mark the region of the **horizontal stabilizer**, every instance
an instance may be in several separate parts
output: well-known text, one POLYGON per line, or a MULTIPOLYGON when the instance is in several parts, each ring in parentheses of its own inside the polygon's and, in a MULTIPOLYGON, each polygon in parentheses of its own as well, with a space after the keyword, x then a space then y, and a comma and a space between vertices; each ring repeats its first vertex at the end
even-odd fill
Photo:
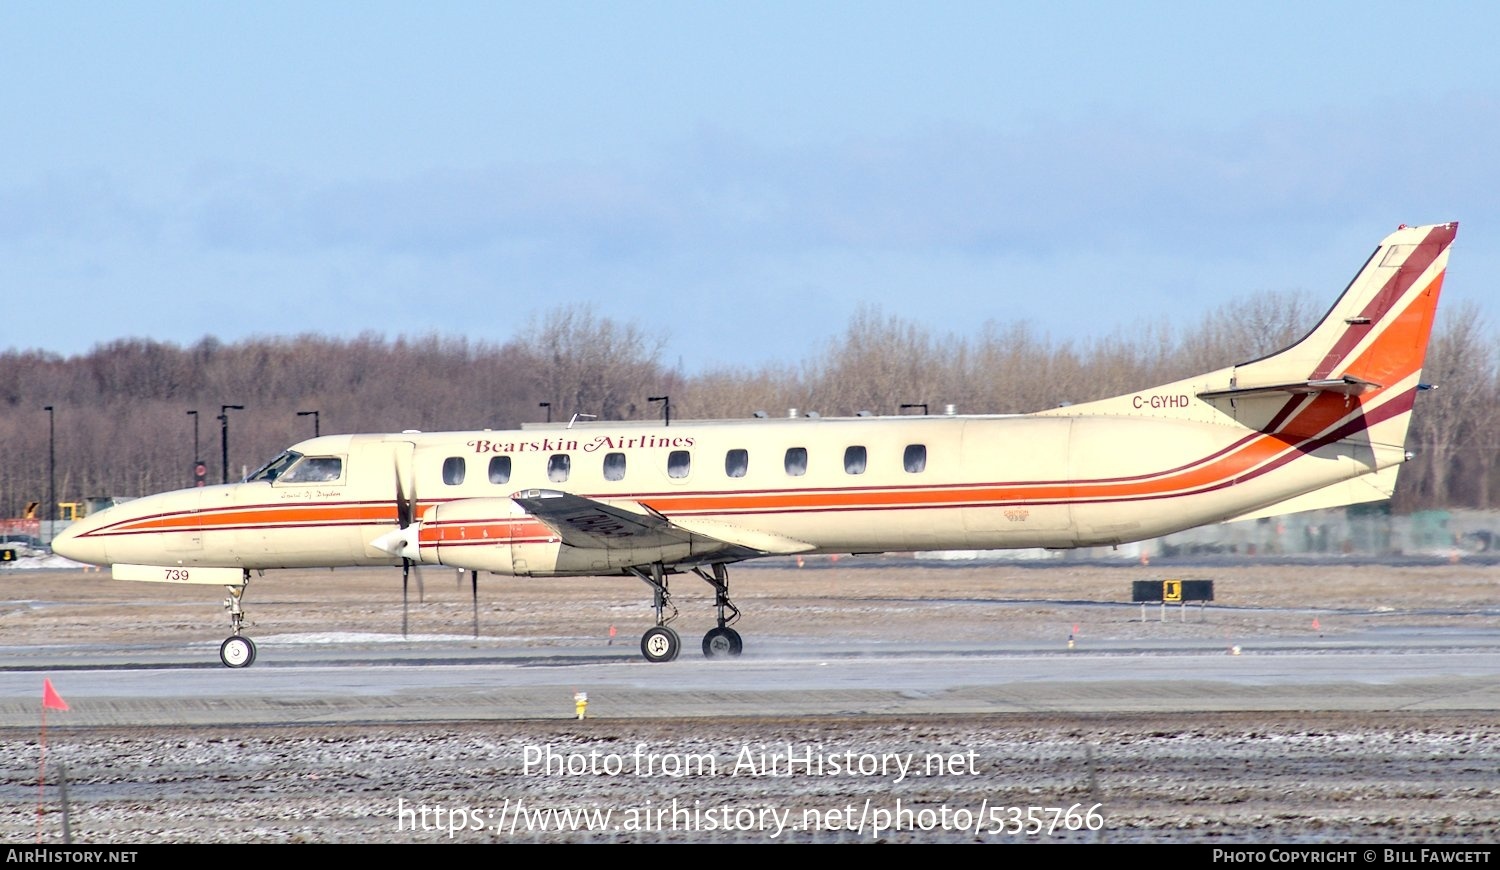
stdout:
POLYGON ((1234 386, 1228 389, 1205 391, 1197 394, 1199 398, 1207 400, 1226 398, 1235 399, 1274 395, 1293 395, 1326 392, 1352 396, 1382 387, 1382 385, 1347 375, 1341 378, 1317 379, 1264 385, 1234 386))

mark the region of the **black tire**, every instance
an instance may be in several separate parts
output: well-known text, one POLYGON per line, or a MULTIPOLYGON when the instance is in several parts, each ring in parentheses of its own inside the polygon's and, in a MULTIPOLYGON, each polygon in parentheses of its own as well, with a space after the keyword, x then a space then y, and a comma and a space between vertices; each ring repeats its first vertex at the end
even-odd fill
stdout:
POLYGON ((219 655, 222 663, 227 667, 238 669, 248 667, 255 661, 257 649, 253 641, 247 637, 236 635, 232 635, 221 644, 219 655))
POLYGON ((644 657, 651 662, 670 662, 677 657, 681 649, 681 639, 676 631, 666 626, 655 626, 644 633, 641 643, 641 650, 644 657))
POLYGON ((703 638, 702 647, 704 656, 711 659, 715 658, 738 657, 743 652, 743 642, 739 633, 729 627, 717 627, 707 632, 703 638))

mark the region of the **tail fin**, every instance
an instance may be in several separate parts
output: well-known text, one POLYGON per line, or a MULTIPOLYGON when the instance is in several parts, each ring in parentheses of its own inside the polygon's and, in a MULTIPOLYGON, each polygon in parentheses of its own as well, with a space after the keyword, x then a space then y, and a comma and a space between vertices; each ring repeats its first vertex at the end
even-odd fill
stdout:
POLYGON ((1254 516, 1377 500, 1390 497, 1399 467, 1406 457, 1404 444, 1457 223, 1402 227, 1384 239, 1324 318, 1303 338, 1286 349, 1255 360, 1136 393, 1039 413, 1049 415, 1147 416, 1221 424, 1235 423, 1295 454, 1343 454, 1355 461, 1349 481, 1265 508, 1254 516))
POLYGON ((1376 471, 1237 518, 1244 519, 1381 500, 1392 497, 1400 468, 1407 457, 1405 443, 1452 243, 1456 235, 1457 223, 1402 228, 1387 236, 1324 319, 1300 342, 1281 352, 1234 368, 1227 389, 1199 394, 1215 404, 1245 405, 1270 415, 1262 421, 1252 416, 1241 421, 1290 442, 1312 445, 1336 440, 1366 444, 1376 471), (1295 400, 1278 403, 1240 401, 1247 391, 1284 380, 1295 400))
POLYGON ((1399 229, 1384 240, 1325 317, 1302 340, 1282 351, 1232 368, 1227 388, 1200 392, 1201 398, 1240 398, 1262 393, 1292 393, 1328 391, 1354 396, 1402 384, 1420 375, 1452 241, 1456 235, 1457 223, 1399 229))
POLYGON ((1224 414, 1261 431, 1281 431, 1289 424, 1304 430, 1311 419, 1292 420, 1303 415, 1288 398, 1330 395, 1343 407, 1346 397, 1367 406, 1396 402, 1409 410, 1423 365, 1450 248, 1457 231, 1456 222, 1418 227, 1403 226, 1385 238, 1322 320, 1308 334, 1288 348, 1258 359, 1127 395, 1039 412, 1045 415, 1074 416, 1101 414, 1182 418, 1222 423, 1224 414))

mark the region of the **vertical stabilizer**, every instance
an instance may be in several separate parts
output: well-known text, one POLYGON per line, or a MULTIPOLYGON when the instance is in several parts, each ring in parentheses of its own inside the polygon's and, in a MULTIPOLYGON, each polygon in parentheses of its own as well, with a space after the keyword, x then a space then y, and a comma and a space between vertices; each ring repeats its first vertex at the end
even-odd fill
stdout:
POLYGON ((1285 495, 1267 501, 1247 516, 1350 504, 1389 497, 1406 454, 1404 446, 1457 223, 1398 228, 1383 240, 1326 315, 1301 339, 1288 348, 1261 358, 1123 396, 1040 412, 1048 416, 1099 417, 1148 417, 1239 428, 1244 434, 1227 456, 1258 455, 1257 466, 1285 495), (1309 471, 1320 461, 1337 458, 1345 479, 1336 485, 1309 471))
POLYGON ((1456 235, 1457 223, 1398 229, 1383 241, 1326 316, 1302 340, 1283 351, 1234 367, 1230 395, 1260 388, 1321 388, 1356 393, 1392 387, 1420 375, 1452 241, 1456 235))
POLYGON ((1403 445, 1427 350, 1456 223, 1402 228, 1385 238, 1328 313, 1304 338, 1285 350, 1229 369, 1224 383, 1198 391, 1198 397, 1258 429, 1291 437, 1312 437, 1341 425, 1341 437, 1355 437, 1354 424, 1365 430, 1366 441, 1397 448, 1403 445))

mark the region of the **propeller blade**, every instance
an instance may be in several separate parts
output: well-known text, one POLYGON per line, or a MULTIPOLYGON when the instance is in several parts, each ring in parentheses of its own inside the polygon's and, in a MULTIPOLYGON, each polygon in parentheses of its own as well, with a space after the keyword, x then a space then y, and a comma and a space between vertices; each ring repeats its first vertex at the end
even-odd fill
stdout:
POLYGON ((404 529, 411 525, 413 519, 412 504, 405 496, 399 468, 397 467, 395 477, 395 500, 397 519, 399 528, 404 529))
MULTIPOLYGON (((383 551, 402 556, 403 598, 403 613, 402 630, 403 638, 408 637, 409 623, 409 583, 414 563, 409 555, 417 552, 417 531, 414 525, 414 499, 408 499, 403 486, 399 458, 394 467, 395 485, 395 503, 398 531, 378 537, 372 544, 383 551)), ((425 598, 421 572, 416 571, 419 594, 419 604, 425 598)))

